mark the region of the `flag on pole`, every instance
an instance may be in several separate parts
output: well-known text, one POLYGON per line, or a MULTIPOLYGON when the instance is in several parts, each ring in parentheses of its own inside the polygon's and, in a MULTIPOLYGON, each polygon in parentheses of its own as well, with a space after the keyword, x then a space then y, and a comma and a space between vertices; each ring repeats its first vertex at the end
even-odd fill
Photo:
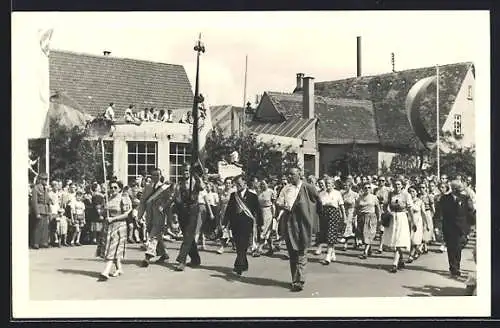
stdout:
POLYGON ((208 104, 207 100, 203 100, 205 101, 199 106, 198 115, 199 121, 198 127, 198 131, 193 131, 193 137, 195 132, 198 136, 193 138, 193 149, 195 150, 193 153, 193 161, 195 164, 195 168, 198 173, 203 174, 204 168, 203 164, 207 156, 205 148, 207 138, 212 130, 212 123, 210 106, 208 104))
POLYGON ((22 124, 30 139, 48 138, 48 115, 50 103, 49 70, 49 59, 50 43, 54 29, 49 28, 37 29, 22 29, 19 27, 16 32, 13 30, 14 37, 13 44, 13 78, 14 110, 19 111, 29 117, 22 124))

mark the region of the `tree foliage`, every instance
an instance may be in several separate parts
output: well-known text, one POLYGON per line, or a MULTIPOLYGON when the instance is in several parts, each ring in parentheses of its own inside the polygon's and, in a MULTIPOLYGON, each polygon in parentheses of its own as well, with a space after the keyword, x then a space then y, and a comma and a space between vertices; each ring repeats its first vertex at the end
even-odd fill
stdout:
POLYGON ((286 147, 284 151, 280 151, 280 146, 276 144, 262 142, 257 140, 257 136, 254 134, 238 135, 234 134, 228 137, 224 136, 220 129, 215 129, 208 137, 205 146, 206 155, 205 166, 212 173, 218 172, 218 162, 222 160, 226 160, 231 152, 236 151, 240 154, 240 162, 244 171, 248 177, 256 176, 260 178, 266 178, 283 175, 290 168, 298 165, 298 160, 296 154, 286 147))
POLYGON ((350 175, 373 174, 377 172, 377 159, 371 153, 355 144, 352 145, 352 146, 342 157, 331 162, 328 171, 330 175, 334 175, 340 172, 344 175, 350 175))
MULTIPOLYGON (((102 164, 102 155, 100 143, 96 140, 90 140, 86 138, 86 134, 84 129, 80 127, 69 128, 61 124, 55 119, 50 122, 50 170, 52 179, 71 179, 74 181, 79 181, 83 179, 90 181, 96 180, 103 181, 104 176, 102 164)), ((111 168, 111 159, 107 158, 107 169, 108 177, 112 175, 111 168)))

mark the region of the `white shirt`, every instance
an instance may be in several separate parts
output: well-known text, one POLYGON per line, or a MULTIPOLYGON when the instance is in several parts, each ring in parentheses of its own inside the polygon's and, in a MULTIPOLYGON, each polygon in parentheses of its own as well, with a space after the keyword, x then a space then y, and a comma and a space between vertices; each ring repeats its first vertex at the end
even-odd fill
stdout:
POLYGON ((240 197, 243 199, 246 193, 247 189, 246 187, 245 189, 240 192, 239 193, 240 197))
POLYGON ((114 116, 114 111, 112 107, 110 106, 106 109, 105 114, 105 118, 110 120, 114 120, 115 119, 114 116))
POLYGON ((319 198, 322 204, 322 205, 326 205, 331 206, 338 208, 341 206, 339 205, 344 205, 344 203, 342 195, 340 191, 334 189, 329 192, 325 191, 321 191, 319 194, 319 198))
POLYGON ((278 205, 284 207, 288 209, 292 208, 298 196, 298 194, 302 185, 302 181, 299 181, 299 184, 296 186, 292 184, 287 184, 281 191, 278 197, 277 202, 278 205))

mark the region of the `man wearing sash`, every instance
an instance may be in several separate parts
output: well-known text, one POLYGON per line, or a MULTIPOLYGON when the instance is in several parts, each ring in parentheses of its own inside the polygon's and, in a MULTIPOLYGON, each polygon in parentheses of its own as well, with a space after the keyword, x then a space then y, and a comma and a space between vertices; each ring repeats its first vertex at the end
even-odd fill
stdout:
POLYGON ((254 223, 258 225, 262 225, 262 213, 259 205, 258 198, 256 194, 248 190, 245 178, 242 176, 238 176, 235 181, 237 190, 231 194, 224 217, 223 225, 226 226, 228 222, 231 228, 236 249, 237 256, 234 265, 233 271, 239 276, 248 269, 247 251, 252 239, 252 235, 254 223))
POLYGON ((290 265, 292 280, 291 290, 297 292, 302 290, 305 283, 305 270, 307 262, 306 249, 311 247, 313 220, 317 220, 317 216, 320 210, 320 203, 318 198, 318 194, 315 187, 301 180, 301 171, 297 168, 290 169, 289 178, 290 184, 287 184, 281 191, 277 200, 277 205, 280 210, 281 222, 289 256, 290 265))
POLYGON ((161 256, 157 261, 159 263, 168 261, 169 257, 163 241, 163 234, 165 226, 166 216, 168 210, 173 199, 172 194, 172 188, 165 184, 161 180, 161 169, 155 168, 151 173, 152 183, 145 186, 138 210, 138 218, 140 219, 145 213, 146 217, 146 226, 148 234, 147 248, 145 254, 145 258, 142 263, 143 268, 149 266, 151 259, 156 256, 161 256))

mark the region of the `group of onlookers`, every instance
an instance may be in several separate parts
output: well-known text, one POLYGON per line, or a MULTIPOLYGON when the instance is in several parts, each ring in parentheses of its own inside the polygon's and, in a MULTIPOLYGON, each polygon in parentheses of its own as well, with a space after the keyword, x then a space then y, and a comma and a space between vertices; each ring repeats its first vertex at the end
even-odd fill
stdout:
MULTIPOLYGON (((170 108, 166 111, 163 109, 158 110, 153 107, 147 108, 142 109, 144 110, 136 111, 134 105, 129 105, 129 107, 125 110, 124 117, 125 122, 129 123, 148 122, 165 122, 174 123, 174 116, 173 112, 170 108)), ((112 122, 116 122, 115 111, 115 103, 110 103, 103 115, 104 118, 112 122)), ((180 118, 178 122, 188 124, 193 124, 194 119, 191 111, 188 111, 180 118)), ((199 123, 201 127, 206 116, 204 108, 200 108, 199 115, 199 123)))

